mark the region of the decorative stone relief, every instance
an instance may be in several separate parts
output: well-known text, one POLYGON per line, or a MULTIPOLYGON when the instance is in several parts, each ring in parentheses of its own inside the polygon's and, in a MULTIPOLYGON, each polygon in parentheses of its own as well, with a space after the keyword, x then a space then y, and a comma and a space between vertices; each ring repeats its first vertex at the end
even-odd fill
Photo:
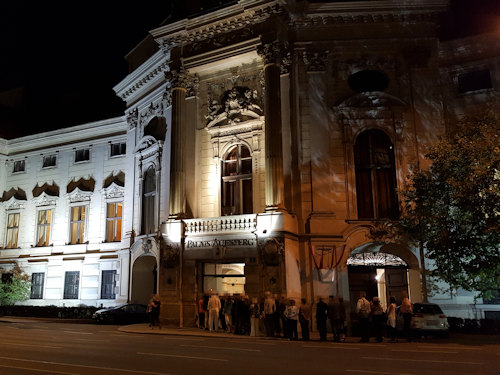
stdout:
POLYGON ((151 103, 149 107, 148 107, 140 113, 140 123, 142 128, 148 124, 150 120, 154 117, 166 117, 166 111, 169 106, 171 106, 171 101, 172 99, 170 90, 167 90, 163 95, 161 100, 160 100, 155 103, 151 103))
POLYGON ((127 121, 129 130, 130 130, 136 127, 138 123, 138 110, 136 109, 132 109, 134 110, 129 111, 127 115, 126 120, 127 121))
POLYGON ((26 202, 25 200, 21 200, 17 199, 13 196, 12 197, 7 200, 8 201, 3 202, 3 204, 5 208, 5 210, 12 210, 25 208, 26 202))
POLYGON ((261 258, 262 262, 267 265, 275 265, 279 264, 280 260, 285 254, 285 247, 283 238, 269 238, 259 242, 259 251, 261 258))
POLYGON ((87 191, 82 191, 77 186, 74 190, 67 194, 68 199, 70 203, 81 202, 90 202, 93 192, 87 191))
POLYGON ((125 190, 126 189, 122 186, 117 185, 114 181, 108 187, 103 189, 102 191, 106 199, 120 198, 124 197, 125 190))
POLYGON ((399 63, 397 59, 393 57, 383 57, 371 55, 363 55, 358 58, 338 60, 336 63, 337 70, 345 70, 349 71, 366 69, 375 70, 387 71, 388 70, 395 70, 399 68, 399 63))
POLYGON ((328 55, 329 51, 318 52, 308 51, 303 51, 302 56, 303 60, 308 72, 319 72, 326 71, 328 60, 328 55))
POLYGON ((273 41, 275 42, 259 45, 257 48, 257 52, 262 58, 265 64, 274 64, 287 65, 289 60, 291 64, 291 54, 288 43, 279 41, 273 41))
POLYGON ((33 203, 34 201, 35 206, 52 206, 56 205, 56 203, 59 197, 55 196, 48 195, 46 192, 42 192, 38 197, 33 198, 33 203))
POLYGON ((186 97, 190 97, 196 95, 199 89, 199 79, 198 75, 192 75, 184 68, 182 67, 178 70, 171 70, 165 74, 167 80, 170 81, 170 85, 171 89, 180 88, 184 88, 186 91, 186 97))

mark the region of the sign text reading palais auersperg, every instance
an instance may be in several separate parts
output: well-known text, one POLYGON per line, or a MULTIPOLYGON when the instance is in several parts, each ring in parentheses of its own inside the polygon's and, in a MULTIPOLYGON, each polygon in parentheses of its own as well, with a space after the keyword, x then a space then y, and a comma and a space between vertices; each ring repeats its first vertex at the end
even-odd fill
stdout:
POLYGON ((231 239, 221 240, 213 239, 215 240, 201 241, 196 241, 188 240, 186 243, 186 248, 206 248, 224 246, 230 247, 241 246, 255 246, 255 239, 231 239))

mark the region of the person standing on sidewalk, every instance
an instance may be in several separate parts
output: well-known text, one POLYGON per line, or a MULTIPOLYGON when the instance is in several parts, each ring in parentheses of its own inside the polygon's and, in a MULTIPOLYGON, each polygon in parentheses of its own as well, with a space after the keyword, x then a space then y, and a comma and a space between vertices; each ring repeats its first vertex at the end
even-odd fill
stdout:
POLYGON ((410 342, 411 340, 411 325, 412 313, 413 311, 411 302, 408 297, 408 295, 406 291, 401 292, 402 300, 399 311, 402 315, 404 323, 403 329, 404 337, 405 335, 407 341, 410 342))
POLYGON ((206 311, 203 306, 204 306, 204 298, 202 295, 198 300, 197 305, 198 303, 198 326, 200 329, 204 329, 205 327, 205 317, 206 311))
POLYGON ((387 322, 388 334, 391 339, 391 342, 397 342, 396 316, 396 301, 395 297, 391 296, 390 299, 390 304, 387 310, 387 322))
POLYGON ((274 316, 276 309, 275 301, 272 297, 271 292, 267 291, 265 292, 264 309, 264 321, 266 333, 266 337, 274 337, 274 316))
POLYGON ((361 337, 361 342, 369 342, 370 332, 369 320, 371 309, 370 304, 366 297, 366 292, 360 292, 360 297, 357 302, 356 308, 356 312, 358 315, 358 319, 361 337))
POLYGON ((316 306, 316 316, 317 328, 319 332, 320 336, 320 341, 326 341, 326 334, 327 330, 326 327, 327 313, 328 307, 321 297, 320 297, 318 302, 316 306))
POLYGON ((286 309, 285 312, 285 316, 287 319, 288 333, 288 337, 290 341, 294 341, 298 340, 297 326, 298 320, 299 310, 297 306, 295 304, 295 300, 291 299, 290 298, 289 304, 286 309))
POLYGON ((215 291, 211 291, 211 296, 208 302, 209 320, 209 331, 212 332, 213 330, 217 331, 219 326, 218 318, 219 314, 219 310, 221 309, 221 304, 220 300, 215 291))
POLYGON ((312 313, 312 311, 311 306, 306 303, 306 299, 302 298, 301 301, 301 305, 299 311, 299 320, 301 327, 302 336, 302 340, 307 341, 309 341, 310 337, 309 336, 309 329, 312 313))
POLYGON ((154 295, 152 299, 152 309, 151 313, 152 317, 152 328, 157 325, 161 330, 161 324, 159 319, 160 313, 160 306, 161 304, 160 299, 158 294, 154 294, 154 295))

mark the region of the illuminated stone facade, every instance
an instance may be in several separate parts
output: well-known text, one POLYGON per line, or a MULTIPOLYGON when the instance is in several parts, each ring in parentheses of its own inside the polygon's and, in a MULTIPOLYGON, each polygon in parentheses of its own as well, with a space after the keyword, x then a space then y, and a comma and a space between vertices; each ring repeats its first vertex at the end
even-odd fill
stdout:
MULTIPOLYGON (((438 14, 446 10, 446 0, 386 2, 382 1, 321 3, 243 0, 218 10, 156 28, 128 57, 132 72, 113 89, 127 104, 125 119, 126 156, 114 170, 125 172, 122 241, 116 254, 125 254, 120 266, 127 265, 127 283, 119 296, 132 301, 146 302, 154 291, 162 298, 162 318, 168 322, 188 326, 194 325, 196 300, 212 286, 210 279, 225 276, 207 272, 208 266, 226 265, 227 272, 236 272, 244 265, 244 293, 261 297, 266 289, 293 299, 305 298, 310 302, 331 295, 342 295, 351 307, 361 290, 380 296, 383 302, 407 289, 413 302, 422 301, 419 252, 411 247, 393 243, 384 224, 386 218, 398 218, 397 188, 403 186, 411 164, 427 167, 424 155, 427 147, 449 128, 455 119, 478 104, 498 98, 500 60, 498 34, 441 42, 435 33, 438 14), (483 84, 467 86, 467 77, 482 73, 483 84), (154 54, 142 53, 154 47, 154 54)), ((448 315, 467 317, 498 309, 497 305, 476 305, 477 311, 472 311, 473 294, 458 292, 458 296, 434 296, 448 315)), ((21 185, 4 169, 7 183, 2 190, 21 185)), ((6 231, 8 201, 4 202, 3 226, 6 231)), ((3 260, 11 259, 11 253, 0 251, 3 260)), ((96 175, 90 169, 81 176, 96 175)), ((103 182, 95 176, 96 186, 103 182)))

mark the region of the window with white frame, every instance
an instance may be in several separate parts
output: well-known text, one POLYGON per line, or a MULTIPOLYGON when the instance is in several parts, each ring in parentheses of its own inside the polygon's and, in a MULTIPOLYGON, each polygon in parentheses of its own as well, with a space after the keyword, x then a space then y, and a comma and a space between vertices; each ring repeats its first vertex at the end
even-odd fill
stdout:
POLYGON ((48 246, 50 242, 51 229, 52 217, 52 209, 44 209, 38 211, 37 216, 37 229, 36 246, 48 246))
POLYGON ((104 270, 103 272, 102 270, 101 291, 101 299, 115 299, 116 295, 115 293, 116 283, 116 270, 104 270))
POLYGON ((142 218, 141 223, 142 229, 141 234, 147 234, 152 233, 155 229, 155 210, 156 188, 156 173, 154 167, 150 166, 144 175, 143 184, 142 211, 142 218))
POLYGON ((86 148, 87 149, 79 149, 75 151, 75 163, 83 162, 91 160, 90 159, 90 149, 86 148))
POLYGON ((85 242, 85 228, 86 220, 87 206, 83 205, 79 206, 75 206, 71 207, 70 220, 70 244, 81 244, 85 242))
POLYGON ((47 155, 43 156, 43 161, 42 168, 46 168, 55 167, 56 165, 57 158, 55 154, 51 155, 47 155))
POLYGON ((253 212, 252 179, 252 157, 249 149, 245 146, 240 144, 234 146, 227 154, 224 159, 222 165, 222 184, 221 189, 222 197, 222 215, 248 214, 253 212))
POLYGON ((124 143, 114 143, 110 145, 110 156, 112 157, 116 156, 125 155, 126 153, 126 143, 122 142, 124 143))
POLYGON ((112 203, 107 203, 106 231, 106 242, 117 242, 121 241, 122 222, 122 218, 123 202, 114 202, 112 203))
POLYGON ((79 277, 80 272, 78 271, 66 271, 65 274, 64 293, 63 298, 66 299, 78 299, 79 291, 79 277))
POLYGON ((36 273, 32 273, 30 298, 33 299, 42 299, 43 297, 44 276, 44 272, 40 272, 36 273))
POLYGON ((25 170, 25 160, 16 160, 18 161, 14 161, 13 172, 13 173, 24 172, 25 170))
POLYGON ((7 229, 6 244, 6 248, 17 248, 18 246, 18 239, 19 227, 20 213, 9 213, 7 219, 7 229))

